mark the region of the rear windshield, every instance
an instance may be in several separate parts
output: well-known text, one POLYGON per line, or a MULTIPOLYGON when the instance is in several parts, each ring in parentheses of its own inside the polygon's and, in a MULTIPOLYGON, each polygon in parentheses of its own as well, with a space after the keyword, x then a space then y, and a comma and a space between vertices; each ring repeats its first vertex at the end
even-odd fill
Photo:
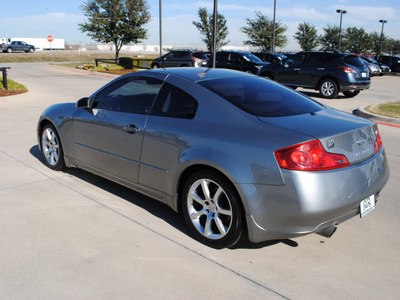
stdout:
POLYGON ((364 65, 362 61, 359 57, 352 55, 350 55, 345 57, 345 60, 347 63, 356 67, 363 67, 364 65))
POLYGON ((290 89, 264 78, 252 76, 250 77, 235 77, 201 81, 199 84, 214 92, 241 109, 253 115, 264 117, 277 117, 297 115, 316 112, 322 110, 322 105, 290 89))
POLYGON ((206 54, 198 52, 192 54, 193 56, 193 57, 201 59, 203 59, 207 60, 208 58, 206 55, 206 54))

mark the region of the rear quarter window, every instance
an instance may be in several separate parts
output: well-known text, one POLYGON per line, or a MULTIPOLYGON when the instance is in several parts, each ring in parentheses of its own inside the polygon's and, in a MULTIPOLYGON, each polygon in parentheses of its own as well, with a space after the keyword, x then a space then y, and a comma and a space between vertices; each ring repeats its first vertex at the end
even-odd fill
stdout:
POLYGON ((262 117, 278 117, 296 115, 316 112, 322 110, 322 105, 290 89, 264 78, 254 76, 248 77, 236 77, 202 81, 198 83, 205 87, 241 109, 251 114, 262 117))
POLYGON ((356 67, 363 67, 364 65, 362 61, 359 57, 351 55, 352 56, 347 56, 344 58, 345 62, 356 67))

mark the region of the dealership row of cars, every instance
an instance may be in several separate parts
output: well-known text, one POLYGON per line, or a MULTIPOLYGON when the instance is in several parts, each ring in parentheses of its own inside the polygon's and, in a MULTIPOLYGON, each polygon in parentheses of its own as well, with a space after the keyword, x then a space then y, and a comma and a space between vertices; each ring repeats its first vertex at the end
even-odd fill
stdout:
MULTIPOLYGON (((238 70, 262 76, 294 88, 299 87, 318 90, 323 98, 336 98, 340 92, 346 97, 354 97, 364 90, 369 88, 372 76, 381 76, 390 72, 400 72, 400 57, 394 56, 380 56, 377 61, 370 57, 362 56, 355 54, 324 51, 308 51, 290 54, 282 54, 263 52, 252 53, 235 51, 217 51, 215 67, 238 70)), ((206 53, 199 51, 180 50, 170 52, 156 59, 152 63, 151 68, 191 66, 199 67, 212 65, 212 61, 206 53)))

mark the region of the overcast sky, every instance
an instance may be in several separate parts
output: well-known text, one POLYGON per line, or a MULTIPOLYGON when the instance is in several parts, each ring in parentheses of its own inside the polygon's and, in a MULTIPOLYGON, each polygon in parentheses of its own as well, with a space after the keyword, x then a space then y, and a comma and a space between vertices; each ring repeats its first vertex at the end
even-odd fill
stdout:
MULTIPOLYGON (((349 12, 343 16, 343 28, 350 27, 364 28, 368 32, 381 31, 380 18, 388 21, 384 28, 384 33, 392 38, 400 39, 400 21, 399 0, 287 0, 277 0, 276 19, 289 28, 286 34, 290 40, 288 44, 283 50, 292 51, 301 49, 293 38, 299 23, 308 22, 316 26, 320 35, 326 25, 339 25, 340 14, 336 13, 336 9, 343 9, 349 12)), ((55 38, 64 38, 67 43, 73 44, 93 42, 85 33, 81 33, 77 24, 86 21, 79 6, 85 1, 77 0, 7 0, 7 4, 1 7, 1 17, 0 37, 45 37, 50 34, 55 38)), ((168 0, 162 0, 163 22, 163 44, 177 46, 202 46, 201 38, 199 32, 191 22, 198 19, 197 11, 199 7, 207 7, 211 13, 214 1, 168 0)), ((233 46, 243 46, 243 41, 248 38, 241 32, 240 28, 246 25, 246 18, 255 18, 255 12, 259 11, 273 19, 273 12, 274 0, 218 0, 218 11, 226 17, 229 31, 228 38, 233 46)), ((149 31, 149 38, 143 42, 149 45, 155 45, 159 43, 159 0, 147 0, 152 18, 147 27, 149 31)))

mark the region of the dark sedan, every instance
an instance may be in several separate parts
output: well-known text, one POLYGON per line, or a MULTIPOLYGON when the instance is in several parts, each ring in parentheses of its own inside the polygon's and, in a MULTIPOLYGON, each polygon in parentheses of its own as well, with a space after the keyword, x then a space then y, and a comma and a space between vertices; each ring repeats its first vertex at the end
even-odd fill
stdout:
POLYGON ((71 167, 81 168, 136 190, 166 204, 183 215, 194 236, 206 245, 217 248, 233 246, 246 236, 253 242, 294 237, 316 232, 330 238, 339 223, 357 215, 363 217, 374 209, 380 192, 390 176, 383 143, 375 123, 329 108, 299 93, 262 77, 224 69, 188 68, 172 68, 136 72, 117 78, 90 96, 73 103, 55 104, 46 109, 40 117, 37 129, 38 142, 48 167, 55 170, 71 167))

